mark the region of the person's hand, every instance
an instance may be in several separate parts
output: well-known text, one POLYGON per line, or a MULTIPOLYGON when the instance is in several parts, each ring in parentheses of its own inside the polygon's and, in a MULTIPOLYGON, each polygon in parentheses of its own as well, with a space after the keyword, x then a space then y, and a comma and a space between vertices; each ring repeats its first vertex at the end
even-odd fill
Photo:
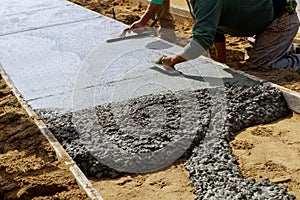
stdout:
POLYGON ((165 55, 161 56, 158 62, 166 67, 174 68, 175 65, 182 62, 186 61, 186 60, 183 55, 165 55))
POLYGON ((134 22, 131 26, 125 29, 122 34, 124 37, 127 33, 131 33, 133 31, 135 33, 139 34, 143 32, 144 31, 144 27, 147 25, 141 20, 137 20, 139 21, 134 22))
POLYGON ((150 19, 154 17, 161 5, 159 4, 151 3, 150 1, 150 3, 147 8, 147 9, 141 18, 141 19, 133 23, 130 27, 125 29, 122 34, 124 37, 126 34, 127 33, 131 33, 131 31, 132 31, 139 34, 143 32, 145 27, 150 19))
POLYGON ((175 56, 164 55, 160 57, 159 62, 162 64, 167 67, 174 68, 174 67, 176 63, 174 63, 174 59, 173 57, 175 56))

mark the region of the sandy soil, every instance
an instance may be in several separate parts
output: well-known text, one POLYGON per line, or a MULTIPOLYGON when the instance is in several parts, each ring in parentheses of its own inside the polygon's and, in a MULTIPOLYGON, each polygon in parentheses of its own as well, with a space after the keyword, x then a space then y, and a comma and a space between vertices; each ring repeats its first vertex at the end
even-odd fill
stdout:
POLYGON ((188 5, 186 0, 170 0, 171 4, 175 7, 183 8, 184 9, 188 9, 188 5))
POLYGON ((75 179, 65 166, 63 162, 57 160, 53 149, 34 123, 28 116, 24 109, 20 105, 15 97, 5 83, 0 75, 0 200, 3 195, 9 199, 87 199, 86 194, 80 190, 75 179))
POLYGON ((233 153, 240 163, 240 167, 244 176, 248 178, 253 177, 257 179, 268 178, 273 182, 287 186, 289 191, 297 197, 297 199, 300 199, 300 136, 299 132, 300 128, 300 114, 293 113, 290 117, 278 121, 271 124, 255 126, 247 129, 239 133, 234 140, 230 144, 233 150, 233 153))
POLYGON ((149 174, 135 175, 128 175, 121 178, 112 180, 113 179, 97 180, 93 180, 91 181, 101 194, 104 199, 111 200, 115 199, 122 200, 146 200, 159 199, 164 200, 168 199, 177 200, 191 200, 195 199, 195 195, 193 195, 193 188, 188 178, 190 173, 185 169, 183 160, 182 162, 177 162, 173 165, 167 168, 154 173, 149 174))

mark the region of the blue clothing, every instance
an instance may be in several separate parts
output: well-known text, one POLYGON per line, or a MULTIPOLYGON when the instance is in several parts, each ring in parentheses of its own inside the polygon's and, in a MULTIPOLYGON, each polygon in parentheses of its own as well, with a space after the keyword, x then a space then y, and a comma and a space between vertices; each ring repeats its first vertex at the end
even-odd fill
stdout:
POLYGON ((161 5, 163 2, 163 0, 151 0, 151 3, 156 4, 157 4, 161 5))

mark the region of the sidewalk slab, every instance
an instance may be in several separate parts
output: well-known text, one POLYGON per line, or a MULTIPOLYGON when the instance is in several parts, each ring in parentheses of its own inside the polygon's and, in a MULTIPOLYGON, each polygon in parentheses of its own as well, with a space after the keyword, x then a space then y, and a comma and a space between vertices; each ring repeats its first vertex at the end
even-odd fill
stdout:
POLYGON ((58 3, 57 7, 50 8, 37 10, 23 12, 21 13, 8 15, 6 16, 2 16, 0 20, 0 36, 3 35, 26 31, 35 29, 64 24, 95 18, 100 17, 95 13, 91 12, 87 12, 86 10, 81 8, 81 7, 74 4, 68 3, 58 3))
POLYGON ((56 26, 4 36, 0 36, 0 62, 26 100, 28 100, 63 92, 72 89, 72 84, 77 75, 80 65, 88 54, 96 47, 107 39, 109 35, 119 33, 119 30, 126 26, 103 17, 70 24, 56 26))
POLYGON ((232 78, 233 76, 221 67, 217 66, 206 59, 202 58, 186 63, 178 65, 178 69, 184 73, 186 77, 176 77, 167 75, 161 72, 161 67, 154 63, 162 54, 172 54, 180 51, 181 47, 175 46, 159 39, 151 36, 129 40, 125 40, 113 43, 107 43, 106 39, 116 36, 126 27, 122 24, 106 17, 99 18, 76 23, 63 25, 9 35, 0 37, 0 57, 1 63, 25 99, 35 108, 51 108, 56 107, 70 109, 75 94, 77 109, 110 102, 112 94, 115 101, 121 101, 125 99, 168 90, 176 91, 186 89, 218 86, 223 84, 223 78, 232 78), (85 100, 84 105, 80 105, 81 97, 92 99, 89 103, 85 100), (148 87, 136 93, 136 87, 148 87), (128 91, 123 95, 121 91, 128 91))
POLYGON ((21 0, 1 0, 0 11, 0 15, 1 17, 10 15, 14 14, 13 15, 20 13, 26 12, 51 8, 58 7, 71 4, 68 1, 64 0, 25 0, 27 1, 21 0))
POLYGON ((222 67, 209 59, 202 57, 198 59, 177 65, 178 69, 183 72, 184 76, 171 76, 165 73, 161 66, 154 63, 162 54, 174 54, 181 51, 181 47, 169 43, 152 36, 139 37, 121 40, 107 44, 106 39, 118 37, 126 25, 79 7, 64 5, 58 8, 48 9, 44 12, 37 11, 37 15, 45 15, 45 19, 34 16, 31 11, 27 18, 27 27, 40 23, 48 22, 48 27, 0 36, 0 62, 3 67, 25 99, 35 109, 39 108, 80 109, 113 101, 119 101, 155 93, 171 91, 187 90, 220 86, 226 81, 246 82, 250 80, 238 74, 233 75, 222 67), (65 9, 70 9, 71 14, 64 18, 54 14, 55 12, 64 13, 65 9), (65 21, 74 18, 83 21, 71 23, 65 21), (56 23, 64 24, 52 26, 56 23))

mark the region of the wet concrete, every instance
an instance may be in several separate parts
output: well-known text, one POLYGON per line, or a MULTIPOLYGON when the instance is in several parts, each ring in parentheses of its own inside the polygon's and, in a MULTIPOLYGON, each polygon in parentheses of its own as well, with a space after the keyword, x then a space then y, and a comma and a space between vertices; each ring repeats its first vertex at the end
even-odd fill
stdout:
MULTIPOLYGON (((92 50, 104 41, 109 35, 120 29, 120 25, 113 22, 107 22, 104 18, 100 18, 69 24, 56 26, 8 35, 0 37, 0 59, 2 65, 26 100, 29 101, 46 97, 62 94, 73 90, 73 84, 76 80, 77 74, 84 59, 92 50), (103 33, 101 26, 105 24, 112 28, 108 31, 103 33)), ((56 106, 57 102, 49 106, 56 106)))
POLYGON ((124 172, 140 173, 157 170, 170 164, 178 158, 190 159, 186 166, 190 173, 190 178, 195 188, 197 199, 296 199, 283 188, 267 180, 259 181, 244 179, 239 170, 237 161, 232 155, 228 142, 233 139, 236 132, 252 125, 271 122, 281 117, 286 116, 289 112, 282 95, 280 91, 257 82, 249 82, 245 85, 228 83, 223 87, 201 89, 192 91, 183 90, 178 92, 144 96, 117 103, 112 103, 67 113, 49 109, 37 111, 71 156, 88 176, 100 178, 105 177, 116 178, 124 172), (225 93, 225 100, 220 94, 225 93))
POLYGON ((24 1, 14 0, 2 0, 1 3, 0 16, 7 16, 30 11, 39 10, 57 7, 68 5, 69 5, 68 1, 62 0, 28 0, 24 1))
POLYGON ((113 101, 120 101, 134 97, 150 94, 161 91, 204 88, 223 85, 223 79, 231 79, 238 82, 248 80, 244 77, 230 72, 206 59, 199 59, 177 66, 185 75, 176 77, 167 75, 155 62, 162 54, 178 52, 180 48, 151 36, 112 43, 106 43, 107 38, 117 37, 124 25, 103 17, 91 19, 80 22, 49 27, 8 35, 0 36, 0 61, 18 89, 33 108, 43 108, 78 109, 110 102, 113 94, 113 101), (140 89, 146 87, 148 89, 140 89))
POLYGON ((63 24, 73 23, 79 21, 91 19, 99 17, 96 13, 88 12, 80 7, 76 5, 69 3, 65 3, 65 5, 61 5, 56 7, 23 12, 15 14, 5 15, 1 17, 0 22, 1 25, 0 30, 0 36, 10 34, 21 32, 53 26, 63 24))
POLYGON ((191 159, 186 167, 189 171, 199 199, 223 198, 234 199, 244 198, 249 199, 294 199, 284 188, 268 182, 246 181, 240 174, 236 160, 232 156, 228 143, 233 137, 235 132, 251 125, 270 122, 288 114, 288 110, 280 92, 275 89, 226 69, 208 59, 201 58, 176 66, 184 75, 172 76, 165 73, 160 66, 154 64, 161 54, 171 54, 181 51, 180 47, 162 41, 152 36, 148 36, 108 43, 107 39, 117 37, 125 26, 120 23, 62 1, 55 0, 37 1, 30 0, 22 1, 7 1, 6 4, 1 4, 2 22, 5 26, 0 37, 0 63, 24 98, 38 113, 75 161, 88 176, 99 177, 116 177, 125 172, 146 172, 156 170, 168 165, 180 157, 191 159))

